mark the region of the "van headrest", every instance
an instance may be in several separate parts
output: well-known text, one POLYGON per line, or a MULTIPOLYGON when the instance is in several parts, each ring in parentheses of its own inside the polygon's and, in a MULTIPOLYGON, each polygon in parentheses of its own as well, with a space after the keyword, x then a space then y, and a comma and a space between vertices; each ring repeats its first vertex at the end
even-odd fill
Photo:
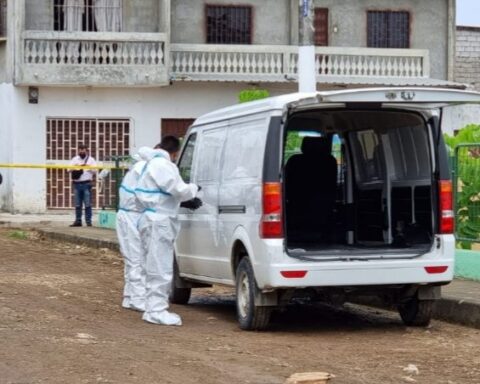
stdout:
POLYGON ((324 156, 330 154, 330 143, 328 139, 324 137, 305 137, 303 140, 301 149, 303 154, 307 156, 324 156))

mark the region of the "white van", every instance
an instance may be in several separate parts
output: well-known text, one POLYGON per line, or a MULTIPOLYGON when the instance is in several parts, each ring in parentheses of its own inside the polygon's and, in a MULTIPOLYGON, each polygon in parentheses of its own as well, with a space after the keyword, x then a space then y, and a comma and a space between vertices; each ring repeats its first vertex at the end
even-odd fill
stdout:
POLYGON ((440 287, 452 281, 454 270, 454 215, 452 205, 452 187, 446 151, 440 127, 442 108, 455 103, 480 102, 480 94, 455 90, 418 88, 378 88, 286 95, 225 108, 198 118, 188 132, 178 165, 183 178, 202 187, 201 197, 205 205, 196 211, 182 209, 180 214, 181 228, 176 244, 175 280, 170 300, 175 303, 188 303, 192 287, 218 284, 235 285, 238 321, 242 329, 257 330, 267 327, 271 312, 287 304, 293 296, 346 302, 358 295, 374 295, 395 303, 404 322, 409 325, 425 325, 430 322, 434 301, 440 297, 440 287))

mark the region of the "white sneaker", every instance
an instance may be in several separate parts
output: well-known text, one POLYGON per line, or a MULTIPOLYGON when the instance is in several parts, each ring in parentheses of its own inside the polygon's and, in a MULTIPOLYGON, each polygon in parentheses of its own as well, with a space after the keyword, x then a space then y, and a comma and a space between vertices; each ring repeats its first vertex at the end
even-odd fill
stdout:
POLYGON ((181 317, 175 313, 165 310, 161 312, 157 312, 149 313, 145 312, 142 318, 144 320, 151 323, 164 325, 175 326, 181 326, 182 322, 181 317))

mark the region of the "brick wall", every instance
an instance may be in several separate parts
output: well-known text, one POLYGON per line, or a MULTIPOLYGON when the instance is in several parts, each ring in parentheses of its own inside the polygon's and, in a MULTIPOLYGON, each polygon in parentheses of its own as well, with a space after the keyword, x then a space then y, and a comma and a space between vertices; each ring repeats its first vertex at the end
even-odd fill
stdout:
POLYGON ((457 27, 456 50, 455 82, 466 83, 474 86, 476 90, 480 91, 480 27, 457 27))

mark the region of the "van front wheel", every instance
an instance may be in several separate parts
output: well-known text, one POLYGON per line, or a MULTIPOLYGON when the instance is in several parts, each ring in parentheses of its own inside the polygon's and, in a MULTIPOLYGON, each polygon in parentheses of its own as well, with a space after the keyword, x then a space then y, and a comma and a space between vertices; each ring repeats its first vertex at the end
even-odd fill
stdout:
POLYGON ((263 330, 268 326, 271 313, 271 307, 261 306, 255 305, 255 296, 260 293, 255 281, 253 269, 248 258, 244 257, 240 262, 237 268, 236 275, 236 295, 237 317, 240 328, 244 330, 263 330))
POLYGON ((398 310, 401 317, 405 325, 412 326, 428 326, 431 320, 434 308, 435 300, 420 300, 416 297, 415 297, 403 303, 398 306, 398 310))
POLYGON ((191 294, 191 287, 182 287, 182 280, 179 274, 178 265, 175 259, 174 261, 173 272, 173 277, 171 286, 171 290, 169 296, 169 302, 173 304, 185 305, 188 304, 191 294))

